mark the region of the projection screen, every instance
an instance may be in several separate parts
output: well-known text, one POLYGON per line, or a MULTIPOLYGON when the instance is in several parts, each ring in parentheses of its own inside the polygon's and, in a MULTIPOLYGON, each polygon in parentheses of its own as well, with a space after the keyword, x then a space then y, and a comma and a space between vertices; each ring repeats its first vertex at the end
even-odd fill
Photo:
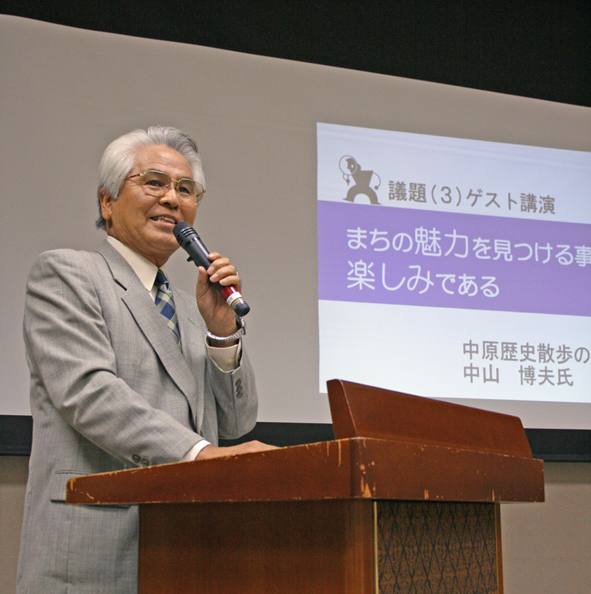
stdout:
MULTIPOLYGON (((197 139, 209 188, 197 215, 196 228, 210 249, 229 255, 241 273, 244 295, 251 306, 245 343, 257 373, 261 422, 330 423, 324 381, 336 377, 519 415, 527 428, 591 429, 590 235, 591 209, 591 109, 399 78, 172 43, 86 31, 0 15, 1 69, 2 274, 5 300, 2 316, 1 415, 28 415, 28 373, 21 333, 25 283, 31 264, 40 252, 59 247, 93 250, 104 237, 95 227, 97 166, 104 147, 119 134, 156 123, 181 127, 197 139)), ((178 252, 167 265, 174 284, 193 292, 197 270, 178 252)))

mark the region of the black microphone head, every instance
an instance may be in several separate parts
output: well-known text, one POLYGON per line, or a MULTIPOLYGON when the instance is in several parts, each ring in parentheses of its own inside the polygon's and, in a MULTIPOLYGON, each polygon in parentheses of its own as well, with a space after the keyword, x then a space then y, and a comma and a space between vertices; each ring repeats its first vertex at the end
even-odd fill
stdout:
POLYGON ((173 233, 178 242, 181 246, 188 241, 193 237, 198 236, 196 232, 187 222, 181 221, 175 225, 173 229, 173 233))

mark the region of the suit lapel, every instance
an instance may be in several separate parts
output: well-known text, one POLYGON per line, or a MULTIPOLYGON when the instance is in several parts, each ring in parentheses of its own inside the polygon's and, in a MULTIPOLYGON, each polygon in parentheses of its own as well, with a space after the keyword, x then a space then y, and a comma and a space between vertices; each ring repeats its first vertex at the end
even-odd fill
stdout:
MULTIPOLYGON (((203 341, 203 333, 194 317, 193 311, 195 313, 194 301, 189 302, 186 298, 186 294, 174 290, 173 286, 173 292, 181 336, 181 345, 184 356, 183 361, 199 361, 203 356, 203 349, 206 347, 198 341, 203 341)), ((202 425, 204 414, 204 398, 198 398, 192 404, 197 429, 199 429, 202 425)))
MULTIPOLYGON (((150 296, 129 264, 106 240, 97 250, 105 259, 110 269, 114 279, 125 291, 122 300, 129 310, 145 337, 154 349, 163 366, 172 379, 188 400, 194 415, 198 419, 203 416, 203 411, 196 411, 197 404, 196 399, 197 388, 194 377, 185 357, 180 351, 172 334, 163 317, 156 308, 150 296)), ((190 341, 183 337, 183 324, 181 328, 181 338, 183 350, 190 360, 194 361, 184 349, 190 347, 190 341)), ((181 305, 181 310, 176 313, 181 320, 186 314, 181 305)))

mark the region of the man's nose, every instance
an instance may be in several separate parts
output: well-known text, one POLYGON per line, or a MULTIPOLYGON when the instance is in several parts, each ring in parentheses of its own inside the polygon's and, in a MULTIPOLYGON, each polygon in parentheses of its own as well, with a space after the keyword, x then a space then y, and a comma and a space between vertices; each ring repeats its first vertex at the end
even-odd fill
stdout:
POLYGON ((160 198, 160 203, 167 204, 172 207, 176 207, 180 206, 180 198, 178 190, 178 186, 172 181, 171 182, 165 193, 160 198))

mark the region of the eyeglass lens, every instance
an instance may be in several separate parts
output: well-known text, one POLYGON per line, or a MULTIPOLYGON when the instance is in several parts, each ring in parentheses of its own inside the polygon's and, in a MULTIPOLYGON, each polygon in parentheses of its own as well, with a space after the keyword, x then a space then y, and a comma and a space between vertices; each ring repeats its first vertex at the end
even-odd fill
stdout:
MULTIPOLYGON (((171 178, 168 174, 154 170, 147 170, 142 177, 142 184, 146 191, 156 196, 162 196, 167 190, 172 182, 171 178)), ((201 186, 191 179, 185 178, 178 180, 178 193, 181 198, 192 200, 200 196, 203 192, 201 186)))

